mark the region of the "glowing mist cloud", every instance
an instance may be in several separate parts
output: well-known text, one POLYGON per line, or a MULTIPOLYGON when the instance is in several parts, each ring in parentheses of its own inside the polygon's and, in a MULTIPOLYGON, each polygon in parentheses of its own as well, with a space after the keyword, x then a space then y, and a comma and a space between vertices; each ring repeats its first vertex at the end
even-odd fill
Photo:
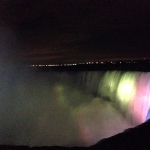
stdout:
POLYGON ((126 74, 125 72, 122 76, 118 85, 116 96, 118 101, 119 101, 120 104, 122 109, 125 110, 126 110, 128 106, 130 101, 132 101, 135 95, 136 89, 136 73, 132 73, 128 72, 126 74))
POLYGON ((108 102, 103 99, 99 98, 93 98, 91 102, 92 103, 83 104, 73 110, 73 115, 75 119, 78 124, 78 130, 80 135, 81 141, 83 141, 85 145, 85 146, 89 146, 92 144, 94 144, 101 139, 109 137, 115 134, 120 132, 126 128, 131 127, 123 118, 120 113, 118 113, 114 107, 108 102), (116 122, 117 124, 117 129, 116 126, 116 122))

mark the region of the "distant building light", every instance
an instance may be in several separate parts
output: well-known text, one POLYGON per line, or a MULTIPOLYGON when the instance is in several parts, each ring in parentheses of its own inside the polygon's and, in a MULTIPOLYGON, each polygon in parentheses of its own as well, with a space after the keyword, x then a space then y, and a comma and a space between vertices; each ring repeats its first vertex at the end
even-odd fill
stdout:
POLYGON ((50 65, 46 65, 50 67, 51 66, 58 66, 54 64, 52 65, 48 64, 50 65))
POLYGON ((112 64, 116 64, 116 62, 111 61, 112 64))

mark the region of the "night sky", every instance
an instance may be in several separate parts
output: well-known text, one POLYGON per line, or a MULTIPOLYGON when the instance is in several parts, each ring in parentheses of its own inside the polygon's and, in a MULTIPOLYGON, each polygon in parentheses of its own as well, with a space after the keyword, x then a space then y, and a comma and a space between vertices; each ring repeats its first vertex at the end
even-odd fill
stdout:
POLYGON ((110 0, 105 0, 103 1, 97 0, 33 0, 1 0, 0 5, 0 15, 1 27, 5 28, 12 32, 17 42, 15 43, 17 48, 10 48, 9 53, 11 52, 16 57, 28 63, 34 64, 64 63, 69 63, 89 61, 114 60, 130 59, 149 58, 150 56, 150 1, 148 0, 110 0))

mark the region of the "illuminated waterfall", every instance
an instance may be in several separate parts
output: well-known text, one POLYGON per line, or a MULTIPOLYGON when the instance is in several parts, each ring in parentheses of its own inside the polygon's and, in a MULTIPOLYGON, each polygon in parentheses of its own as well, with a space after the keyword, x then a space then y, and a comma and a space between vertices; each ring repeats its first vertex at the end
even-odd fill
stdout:
MULTIPOLYGON (((92 72, 87 72, 86 80, 86 82, 84 77, 84 82, 88 91, 92 93, 97 93, 97 96, 105 99, 111 101, 115 105, 127 116, 134 121, 136 121, 140 123, 144 122, 145 120, 149 118, 148 115, 150 107, 150 73, 142 72, 130 72, 116 71, 98 72, 94 72, 90 71, 92 72), (98 76, 99 74, 100 78, 98 76)), ((85 72, 83 72, 84 76, 85 78, 85 72)))

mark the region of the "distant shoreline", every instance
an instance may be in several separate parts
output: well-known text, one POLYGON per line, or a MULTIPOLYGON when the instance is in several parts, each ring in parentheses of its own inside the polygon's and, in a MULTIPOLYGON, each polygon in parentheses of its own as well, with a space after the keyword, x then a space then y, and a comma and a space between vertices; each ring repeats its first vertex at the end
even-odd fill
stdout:
POLYGON ((57 66, 47 67, 43 66, 41 67, 37 67, 35 68, 39 71, 105 71, 112 70, 113 72, 113 70, 130 71, 135 71, 150 72, 150 64, 110 64, 98 65, 94 64, 88 65, 80 64, 82 65, 70 66, 57 66))

